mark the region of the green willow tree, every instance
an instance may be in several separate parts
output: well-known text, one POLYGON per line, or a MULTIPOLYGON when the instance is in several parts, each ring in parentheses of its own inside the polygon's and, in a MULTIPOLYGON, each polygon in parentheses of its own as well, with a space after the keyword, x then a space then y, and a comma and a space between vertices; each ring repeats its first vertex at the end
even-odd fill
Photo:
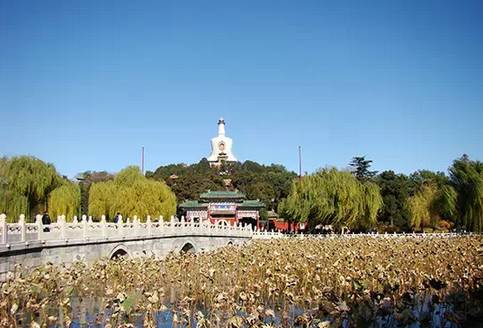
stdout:
POLYGON ((114 181, 107 181, 105 182, 100 182, 94 183, 90 186, 88 206, 88 213, 96 217, 99 217, 105 215, 109 218, 114 218, 116 211, 114 204, 115 198, 118 192, 118 189, 114 181))
POLYGON ((455 215, 456 211, 456 203, 457 195, 455 190, 450 186, 446 185, 441 188, 434 182, 429 182, 422 186, 422 187, 416 194, 409 198, 408 202, 411 215, 411 226, 413 230, 421 230, 429 227, 438 228, 438 225, 442 219, 449 219, 455 215))
POLYGON ((80 203, 80 189, 78 185, 73 183, 69 181, 64 181, 62 185, 54 190, 50 193, 48 202, 49 206, 49 212, 52 217, 56 218, 60 215, 65 215, 68 222, 71 222, 74 216, 78 214, 80 203))
POLYGON ((465 154, 462 158, 455 160, 449 170, 450 172, 450 180, 454 187, 457 193, 457 208, 459 214, 457 224, 463 228, 481 233, 483 226, 483 162, 470 160, 465 154))
POLYGON ((420 230, 431 226, 433 227, 437 224, 437 220, 434 214, 431 210, 433 201, 436 196, 437 190, 434 184, 429 184, 424 186, 423 186, 421 190, 417 192, 414 196, 410 197, 408 202, 411 215, 411 226, 413 230, 420 230))
POLYGON ((90 188, 89 201, 89 213, 94 216, 99 217, 102 215, 107 215, 109 219, 113 219, 118 212, 125 217, 132 217, 135 215, 141 218, 145 218, 149 215, 156 217, 162 216, 166 218, 176 213, 176 196, 164 182, 149 180, 142 175, 138 167, 130 166, 118 173, 115 177, 113 181, 94 183, 90 188))
POLYGON ((452 186, 448 185, 444 185, 439 187, 436 195, 431 205, 431 209, 433 213, 436 213, 439 219, 452 220, 457 214, 457 199, 458 195, 456 191, 452 186))
POLYGON ((32 220, 34 214, 44 211, 46 208, 49 193, 61 184, 62 179, 57 173, 55 168, 52 164, 48 164, 34 157, 28 156, 20 156, 7 159, 3 159, 0 163, 0 212, 7 213, 7 219, 11 222, 15 222, 20 214, 25 214, 28 220, 32 220))
POLYGON ((288 197, 282 201, 279 207, 279 211, 283 216, 291 218, 297 221, 308 221, 309 226, 313 227, 319 224, 330 224, 340 228, 346 226, 353 229, 367 229, 372 227, 376 224, 377 214, 382 205, 382 199, 377 185, 371 182, 360 182, 349 172, 339 171, 335 169, 323 169, 314 174, 293 182, 291 191, 288 197))
POLYGON ((81 202, 80 207, 82 213, 88 213, 89 199, 90 188, 93 183, 109 181, 114 179, 114 176, 106 171, 86 171, 79 173, 76 177, 76 181, 78 179, 81 192, 81 202))

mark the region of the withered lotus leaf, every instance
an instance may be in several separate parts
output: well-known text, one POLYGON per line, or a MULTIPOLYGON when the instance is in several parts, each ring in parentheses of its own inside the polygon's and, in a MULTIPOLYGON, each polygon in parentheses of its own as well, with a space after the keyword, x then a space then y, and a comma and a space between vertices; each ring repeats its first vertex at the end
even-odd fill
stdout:
POLYGON ((371 237, 288 238, 279 240, 255 241, 246 246, 232 246, 199 254, 171 255, 163 259, 148 258, 108 260, 102 259, 90 266, 80 262, 67 266, 44 265, 31 271, 23 270, 20 265, 15 273, 10 273, 0 289, 0 326, 22 326, 18 320, 29 321, 31 326, 66 326, 79 323, 88 311, 104 327, 136 326, 136 318, 143 317, 145 327, 158 327, 160 318, 167 318, 174 327, 288 327, 292 326, 317 327, 358 326, 362 323, 372 321, 388 327, 421 324, 428 321, 449 320, 461 326, 464 320, 471 320, 482 315, 483 286, 482 238, 478 236, 438 237, 421 238, 409 235, 391 238, 371 237))

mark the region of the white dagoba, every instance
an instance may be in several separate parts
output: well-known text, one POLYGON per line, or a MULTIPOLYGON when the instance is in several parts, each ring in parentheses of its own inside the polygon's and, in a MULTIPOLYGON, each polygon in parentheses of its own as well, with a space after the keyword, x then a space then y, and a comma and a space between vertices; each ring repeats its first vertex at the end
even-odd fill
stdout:
POLYGON ((212 151, 210 156, 208 157, 208 161, 215 165, 219 165, 222 161, 230 162, 234 162, 238 161, 232 152, 232 146, 233 142, 231 138, 225 136, 225 122, 223 118, 220 118, 218 122, 218 136, 211 139, 211 147, 212 151))

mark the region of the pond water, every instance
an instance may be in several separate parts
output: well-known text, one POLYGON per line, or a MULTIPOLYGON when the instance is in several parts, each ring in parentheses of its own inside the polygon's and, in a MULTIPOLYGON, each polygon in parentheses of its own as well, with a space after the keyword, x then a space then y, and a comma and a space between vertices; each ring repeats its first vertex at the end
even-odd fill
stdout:
MULTIPOLYGON (((461 326, 447 319, 453 315, 453 306, 445 303, 432 304, 431 299, 427 297, 413 307, 407 315, 412 318, 411 322, 402 323, 400 316, 391 312, 378 314, 373 322, 367 324, 373 327, 386 328, 399 327, 420 328, 418 327, 454 328, 461 326)), ((121 323, 128 323, 135 327, 144 327, 146 318, 145 313, 135 313, 118 315, 115 321, 110 319, 113 315, 113 309, 108 307, 104 309, 100 298, 85 298, 81 301, 78 297, 72 297, 71 302, 72 313, 70 314, 71 322, 69 328, 84 328, 88 327, 103 328, 111 322, 113 328, 121 323)), ((282 318, 278 312, 272 317, 263 319, 265 324, 270 324, 276 327, 299 326, 304 326, 297 323, 296 318, 305 314, 310 314, 312 311, 293 306, 288 310, 288 317, 282 318)), ((174 305, 168 305, 166 309, 155 313, 154 322, 155 327, 160 328, 173 327, 173 321, 176 313, 174 305)), ((53 308, 48 310, 49 315, 56 317, 56 322, 52 322, 47 326, 50 328, 67 326, 62 311, 53 308)), ((27 313, 17 315, 17 322, 23 326, 30 326, 32 321, 37 321, 35 315, 27 313)), ((190 318, 190 323, 179 324, 180 327, 197 327, 198 323, 197 317, 193 314, 190 318)), ((345 313, 346 319, 339 320, 338 324, 342 327, 349 327, 349 319, 350 313, 345 313)), ((221 327, 226 326, 230 319, 228 316, 221 317, 221 327)), ((316 322, 334 322, 334 318, 328 316, 316 322)), ((248 313, 238 312, 237 316, 245 319, 249 317, 248 313)), ((209 317, 209 311, 205 309, 198 309, 205 317, 209 317)), ((464 326, 473 327, 480 327, 478 323, 469 322, 464 326)), ((249 327, 245 323, 242 327, 249 327)))

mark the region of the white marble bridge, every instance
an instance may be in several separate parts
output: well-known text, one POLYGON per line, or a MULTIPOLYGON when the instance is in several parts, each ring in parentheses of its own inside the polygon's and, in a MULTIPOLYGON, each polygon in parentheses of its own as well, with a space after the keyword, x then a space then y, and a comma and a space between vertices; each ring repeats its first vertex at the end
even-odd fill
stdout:
POLYGON ((118 256, 136 257, 165 256, 171 252, 195 252, 214 249, 222 246, 243 244, 258 238, 277 238, 283 236, 278 233, 253 231, 250 226, 215 225, 208 223, 185 222, 183 218, 179 220, 172 217, 170 221, 164 221, 162 217, 153 220, 149 216, 143 223, 136 217, 115 223, 107 222, 104 215, 98 223, 84 216, 79 222, 75 216, 72 223, 67 223, 64 216, 59 216, 56 222, 49 225, 43 225, 40 214, 36 216, 35 223, 26 223, 24 215, 20 216, 17 223, 7 223, 5 214, 0 214, 0 280, 3 280, 9 271, 14 271, 17 264, 30 268, 50 262, 56 264, 68 264, 78 260, 85 261, 91 263, 100 258, 114 258, 118 256))

